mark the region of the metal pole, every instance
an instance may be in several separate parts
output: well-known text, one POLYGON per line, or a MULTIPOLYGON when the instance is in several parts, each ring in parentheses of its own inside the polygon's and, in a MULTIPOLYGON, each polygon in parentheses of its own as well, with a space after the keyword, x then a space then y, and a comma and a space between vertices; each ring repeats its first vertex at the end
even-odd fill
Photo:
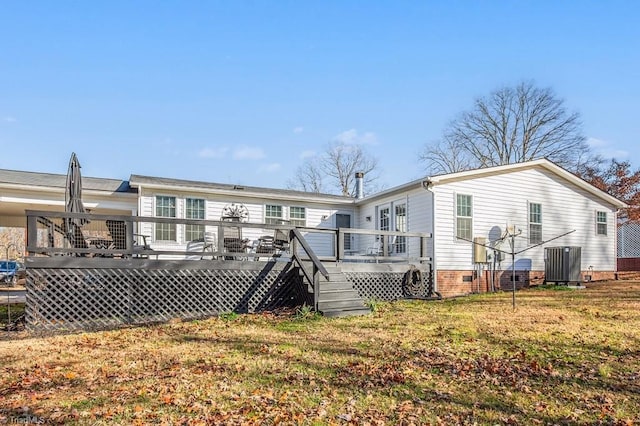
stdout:
POLYGON ((515 311, 516 302, 515 299, 516 286, 515 281, 515 231, 511 236, 512 242, 511 240, 512 254, 512 306, 515 311))
MULTIPOLYGON (((8 326, 11 322, 11 317, 10 300, 10 296, 11 292, 7 290, 7 315, 8 317, 7 324, 8 326)), ((6 252, 6 260, 7 272, 8 274, 9 265, 9 248, 12 247, 16 248, 15 244, 12 243, 5 246, 6 252)), ((4 278, 6 282, 6 277, 8 277, 8 275, 4 278)))

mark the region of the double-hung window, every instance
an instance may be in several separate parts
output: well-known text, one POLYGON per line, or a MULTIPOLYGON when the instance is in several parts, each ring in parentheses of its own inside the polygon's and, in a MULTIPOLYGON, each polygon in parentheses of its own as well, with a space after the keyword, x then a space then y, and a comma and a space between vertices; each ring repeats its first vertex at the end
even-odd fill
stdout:
POLYGON ((290 224, 294 226, 302 227, 306 227, 306 211, 305 207, 299 207, 293 206, 289 208, 290 216, 290 224))
POLYGON ((596 235, 601 235, 606 236, 607 234, 607 212, 600 211, 596 211, 596 235))
POLYGON ((541 204, 537 203, 529 203, 529 244, 538 244, 542 242, 542 209, 541 204))
POLYGON ((461 239, 468 240, 468 241, 472 240, 472 195, 456 194, 456 236, 461 239))
POLYGON ((268 224, 277 225, 282 224, 283 218, 283 207, 280 205, 265 205, 265 223, 268 224))
MULTIPOLYGON (((205 219, 205 199, 199 199, 187 198, 185 201, 185 219, 205 219)), ((187 224, 185 227, 185 241, 191 241, 205 238, 204 237, 205 225, 187 224)))
MULTIPOLYGON (((176 198, 168 196, 156 196, 156 205, 155 212, 156 217, 161 217, 176 218, 176 198)), ((155 240, 162 241, 176 241, 176 225, 173 223, 156 223, 155 228, 155 240)))

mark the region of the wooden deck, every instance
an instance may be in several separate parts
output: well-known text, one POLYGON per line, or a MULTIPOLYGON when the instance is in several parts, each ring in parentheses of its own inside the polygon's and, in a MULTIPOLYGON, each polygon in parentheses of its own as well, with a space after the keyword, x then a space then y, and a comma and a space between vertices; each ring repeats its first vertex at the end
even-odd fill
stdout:
POLYGON ((328 316, 359 315, 369 312, 367 299, 391 300, 406 297, 434 297, 430 258, 425 255, 429 235, 352 229, 314 229, 277 225, 116 216, 29 211, 27 215, 27 249, 31 255, 25 259, 27 270, 27 326, 34 330, 73 330, 100 329, 181 318, 186 319, 205 317, 227 312, 251 312, 306 304, 328 316), (212 228, 219 236, 229 235, 227 228, 237 228, 236 240, 244 235, 274 235, 261 250, 259 243, 246 241, 242 244, 232 244, 219 237, 213 246, 204 240, 180 245, 155 244, 148 236, 143 244, 137 244, 136 232, 147 223, 177 226, 198 225, 205 232, 212 228), (345 250, 345 240, 351 249, 375 240, 383 242, 375 252, 345 250), (74 231, 74 238, 67 238, 70 220, 80 218, 90 225, 74 231), (330 253, 325 243, 319 256, 310 241, 319 237, 330 240, 330 253), (404 252, 394 252, 394 240, 403 243, 404 252), (114 236, 113 220, 121 225, 122 234, 114 236), (82 235, 83 244, 77 244, 77 235, 82 235), (360 237, 363 243, 354 244, 360 237))

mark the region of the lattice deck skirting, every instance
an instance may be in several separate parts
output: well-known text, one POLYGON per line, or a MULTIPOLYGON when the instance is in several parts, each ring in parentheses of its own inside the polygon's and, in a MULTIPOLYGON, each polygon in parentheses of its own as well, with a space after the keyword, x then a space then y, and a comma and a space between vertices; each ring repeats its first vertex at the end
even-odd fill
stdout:
POLYGON ((617 227, 617 258, 636 258, 640 257, 640 223, 628 222, 617 227))
POLYGON ((363 299, 370 299, 374 298, 388 301, 400 299, 404 297, 403 288, 403 283, 404 273, 398 272, 354 272, 352 273, 345 273, 346 278, 353 283, 355 288, 363 299))
POLYGON ((359 264, 344 264, 342 269, 346 278, 353 283, 355 288, 363 299, 376 299, 389 301, 407 298, 429 298, 434 297, 433 278, 427 265, 412 266, 405 264, 391 264, 383 265, 359 264), (424 279, 419 282, 410 282, 409 271, 419 271, 424 279))
MULTIPOLYGON (((175 318, 192 319, 208 317, 227 312, 249 313, 289 306, 313 305, 313 295, 297 270, 288 262, 176 260, 120 259, 83 258, 59 256, 27 258, 27 286, 26 320, 28 329, 38 332, 94 330, 114 328, 135 324, 144 324, 167 321, 175 318)), ((363 299, 394 300, 416 295, 407 293, 405 278, 409 265, 397 265, 344 264, 340 267, 363 299)))
POLYGON ((47 267, 28 266, 26 315, 28 329, 35 331, 58 330, 89 330, 113 328, 125 325, 167 321, 174 318, 189 319, 207 317, 226 312, 246 313, 273 309, 278 307, 300 305, 310 300, 299 274, 293 272, 288 263, 280 262, 183 262, 151 261, 137 260, 132 267, 124 261, 118 260, 91 261, 95 268, 77 267, 81 262, 62 259, 57 267, 51 267, 52 258, 47 267))

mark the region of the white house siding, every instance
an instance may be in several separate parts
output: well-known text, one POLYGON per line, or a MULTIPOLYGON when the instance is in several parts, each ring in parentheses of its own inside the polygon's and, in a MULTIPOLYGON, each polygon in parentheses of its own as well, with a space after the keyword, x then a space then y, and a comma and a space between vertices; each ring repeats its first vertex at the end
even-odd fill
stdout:
MULTIPOLYGON (((392 224, 394 206, 398 204, 406 204, 407 223, 407 232, 414 232, 433 233, 432 208, 433 194, 421 188, 410 189, 405 192, 400 192, 370 200, 365 199, 359 202, 358 222, 361 229, 379 229, 378 209, 387 205, 392 213, 392 224)), ((418 257, 420 253, 420 243, 418 238, 409 238, 408 245, 409 257, 418 257)), ((371 243, 370 239, 363 238, 358 249, 364 252, 366 249, 366 245, 371 243)), ((432 257, 433 249, 433 240, 429 238, 428 245, 428 256, 432 257)), ((390 230, 395 230, 392 226, 390 230)))
MULTIPOLYGON (((289 207, 306 207, 306 226, 312 228, 335 227, 335 213, 351 214, 353 219, 355 216, 353 208, 348 208, 324 205, 319 203, 302 202, 264 198, 265 199, 220 196, 213 194, 178 192, 174 191, 151 190, 143 188, 140 192, 140 216, 155 217, 155 196, 176 196, 176 217, 185 218, 185 198, 205 199, 205 220, 220 220, 224 207, 232 203, 244 205, 249 212, 249 223, 264 223, 265 217, 265 208, 266 204, 283 206, 283 219, 289 220, 289 207)), ((185 241, 184 226, 177 226, 177 242, 159 242, 153 241, 153 224, 143 224, 141 230, 146 235, 151 236, 151 247, 158 249, 171 250, 182 249, 189 243, 185 241)), ((311 246, 319 256, 329 256, 334 254, 334 246, 333 237, 329 235, 309 233, 307 238, 311 246)), ((272 235, 273 231, 269 229, 249 228, 244 228, 242 237, 251 240, 256 240, 262 235, 272 235)), ((217 234, 217 227, 208 227, 206 231, 211 231, 217 234)))
MULTIPOLYGON (((582 246, 582 270, 586 270, 591 266, 596 271, 615 271, 615 208, 557 175, 544 169, 527 169, 508 173, 487 176, 436 185, 433 189, 435 194, 436 210, 435 237, 437 265, 438 270, 473 270, 472 255, 472 244, 455 238, 456 211, 455 206, 456 194, 473 195, 473 237, 487 237, 498 229, 504 231, 507 224, 522 230, 522 235, 516 238, 516 252, 528 247, 528 202, 540 203, 542 207, 542 239, 547 240, 575 229, 574 233, 517 255, 515 269, 544 270, 544 247, 563 246, 582 246), (596 235, 595 216, 597 211, 607 211, 607 237, 596 235)), ((512 267, 508 258, 500 264, 503 269, 512 267)), ((503 243, 502 248, 509 251, 509 244, 503 243)))

